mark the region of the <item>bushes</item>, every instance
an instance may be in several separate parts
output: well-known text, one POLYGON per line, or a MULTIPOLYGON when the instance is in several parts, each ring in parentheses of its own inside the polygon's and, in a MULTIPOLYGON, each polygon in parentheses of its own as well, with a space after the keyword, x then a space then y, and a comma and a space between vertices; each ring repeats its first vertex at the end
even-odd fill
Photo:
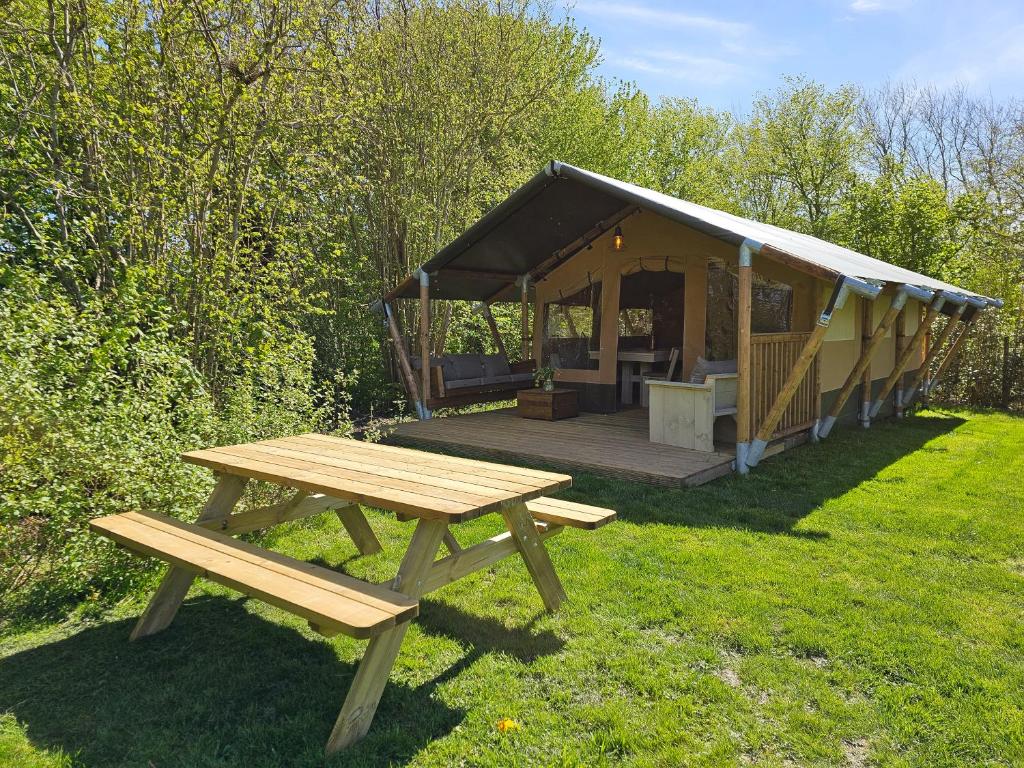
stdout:
POLYGON ((222 400, 216 403, 188 358, 188 345, 176 335, 174 317, 131 275, 115 291, 90 297, 80 310, 43 278, 11 268, 0 277, 0 368, 5 374, 0 401, 0 600, 8 607, 40 613, 94 589, 122 595, 145 576, 150 565, 104 544, 86 530, 89 517, 139 508, 184 518, 195 514, 211 484, 210 472, 181 463, 179 453, 199 446, 247 440, 315 427, 322 411, 314 405, 311 382, 312 347, 301 334, 266 344, 236 370, 222 400))

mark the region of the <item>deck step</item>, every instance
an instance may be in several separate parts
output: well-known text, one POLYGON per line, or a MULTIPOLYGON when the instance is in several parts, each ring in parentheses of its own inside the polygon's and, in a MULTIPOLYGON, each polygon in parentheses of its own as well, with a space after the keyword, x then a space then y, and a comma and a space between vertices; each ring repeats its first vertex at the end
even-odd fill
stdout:
POLYGON ((155 557, 300 616, 328 634, 340 632, 358 638, 369 638, 414 617, 418 614, 418 601, 377 585, 373 585, 334 571, 268 551, 222 534, 157 514, 129 512, 96 518, 89 522, 93 530, 134 551, 155 557))
POLYGON ((555 498, 542 497, 526 503, 527 508, 535 519, 558 525, 591 530, 596 529, 616 519, 616 512, 613 510, 555 498))

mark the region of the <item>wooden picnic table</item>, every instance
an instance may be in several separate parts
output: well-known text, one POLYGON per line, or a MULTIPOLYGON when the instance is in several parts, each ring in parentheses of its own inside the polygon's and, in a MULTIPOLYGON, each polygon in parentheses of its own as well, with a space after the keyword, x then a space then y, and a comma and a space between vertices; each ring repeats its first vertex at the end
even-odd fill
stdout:
POLYGON ((172 565, 132 633, 132 639, 150 635, 169 626, 197 574, 259 597, 308 619, 313 628, 328 636, 340 632, 370 640, 327 745, 328 754, 351 744, 366 734, 420 597, 516 553, 521 555, 547 610, 555 611, 566 597, 543 541, 568 526, 593 529, 615 518, 612 511, 544 496, 571 485, 571 476, 315 434, 304 435, 183 453, 183 460, 215 470, 219 478, 195 525, 141 513, 108 516, 92 521, 94 529, 132 549, 167 560, 172 565), (334 509, 362 555, 375 553, 382 548, 359 505, 366 505, 396 513, 401 520, 418 521, 395 577, 384 584, 372 584, 323 568, 293 560, 227 537, 334 509), (261 480, 297 490, 285 503, 238 513, 232 512, 249 480, 261 480), (488 514, 501 514, 508 531, 463 549, 449 527, 488 514), (442 543, 449 555, 436 559, 442 543))

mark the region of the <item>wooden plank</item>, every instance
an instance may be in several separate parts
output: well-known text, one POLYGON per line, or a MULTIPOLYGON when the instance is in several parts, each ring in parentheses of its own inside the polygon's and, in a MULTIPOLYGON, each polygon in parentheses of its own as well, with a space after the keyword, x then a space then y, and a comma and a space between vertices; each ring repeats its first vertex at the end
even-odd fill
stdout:
POLYGON ((459 480, 413 469, 398 469, 383 466, 371 461, 361 461, 317 451, 303 450, 266 443, 255 443, 247 446, 231 448, 230 453, 255 458, 266 456, 268 461, 287 461, 293 466, 313 469, 341 477, 354 477, 387 486, 399 487, 419 493, 484 505, 494 500, 513 498, 518 495, 538 492, 536 488, 525 486, 512 490, 503 490, 465 480, 459 480))
MULTIPOLYGON (((564 487, 571 485, 571 477, 561 474, 531 468, 499 464, 461 457, 437 454, 375 443, 369 443, 327 436, 316 433, 307 433, 296 437, 310 439, 322 443, 353 450, 362 449, 373 452, 387 454, 418 465, 446 469, 455 469, 481 473, 494 477, 510 475, 540 481, 536 487, 551 489, 553 486, 564 487)), ((432 425, 426 424, 421 426, 428 428, 440 424, 444 425, 452 423, 452 420, 438 421, 432 425)))
POLYGON ((165 518, 137 513, 126 513, 97 519, 90 523, 94 529, 132 549, 159 558, 322 625, 330 626, 355 637, 368 637, 415 616, 418 610, 418 603, 374 585, 280 555, 270 558, 266 552, 216 533, 165 518))
MULTIPOLYGON (((460 480, 471 480, 480 485, 502 490, 522 492, 549 486, 550 482, 511 472, 452 464, 445 467, 441 461, 420 460, 420 456, 430 456, 441 458, 436 454, 400 449, 416 456, 406 457, 393 453, 364 449, 364 445, 373 446, 378 445, 357 443, 353 445, 337 446, 308 439, 304 435, 280 440, 267 441, 267 444, 286 446, 318 453, 351 457, 383 467, 429 471, 432 475, 460 480)), ((500 467, 491 463, 490 467, 500 467)))
POLYGON ((535 519, 562 526, 593 530, 603 526, 617 518, 614 510, 606 509, 574 502, 544 497, 526 503, 527 508, 535 519))
MULTIPOLYGON (((171 565, 134 628, 129 638, 133 641, 156 633, 169 626, 185 598, 195 578, 195 574, 189 570, 171 565)), ((221 475, 197 519, 197 523, 217 522, 228 517, 240 498, 248 482, 248 478, 229 475, 221 475)))
POLYGON ((381 468, 371 471, 346 469, 343 465, 346 460, 314 454, 307 454, 259 444, 209 449, 213 452, 234 458, 250 459, 270 463, 284 469, 318 473, 342 482, 366 483, 387 491, 396 490, 407 492, 428 498, 465 504, 474 507, 485 506, 516 496, 507 492, 485 489, 481 491, 450 488, 444 485, 458 485, 457 481, 439 478, 437 483, 416 479, 410 480, 392 476, 402 471, 381 468))
POLYGON ((221 450, 201 450, 185 454, 181 457, 186 461, 208 467, 217 471, 270 482, 398 512, 406 512, 418 517, 434 517, 460 521, 470 519, 491 510, 468 504, 361 481, 340 478, 332 474, 303 470, 281 464, 232 455, 221 450))

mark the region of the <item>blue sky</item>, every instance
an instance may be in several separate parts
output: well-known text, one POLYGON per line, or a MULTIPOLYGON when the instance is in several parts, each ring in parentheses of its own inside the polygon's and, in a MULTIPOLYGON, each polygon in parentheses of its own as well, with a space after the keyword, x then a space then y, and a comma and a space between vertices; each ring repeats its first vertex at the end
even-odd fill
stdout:
POLYGON ((604 59, 600 72, 608 77, 634 81, 650 95, 696 97, 706 105, 743 113, 757 92, 773 89, 785 74, 805 74, 830 86, 851 82, 875 87, 889 79, 948 86, 960 82, 977 92, 1001 99, 1013 96, 1024 97, 1024 0, 820 0, 768 2, 672 2, 668 0, 571 0, 565 4, 577 24, 601 39, 604 59))

